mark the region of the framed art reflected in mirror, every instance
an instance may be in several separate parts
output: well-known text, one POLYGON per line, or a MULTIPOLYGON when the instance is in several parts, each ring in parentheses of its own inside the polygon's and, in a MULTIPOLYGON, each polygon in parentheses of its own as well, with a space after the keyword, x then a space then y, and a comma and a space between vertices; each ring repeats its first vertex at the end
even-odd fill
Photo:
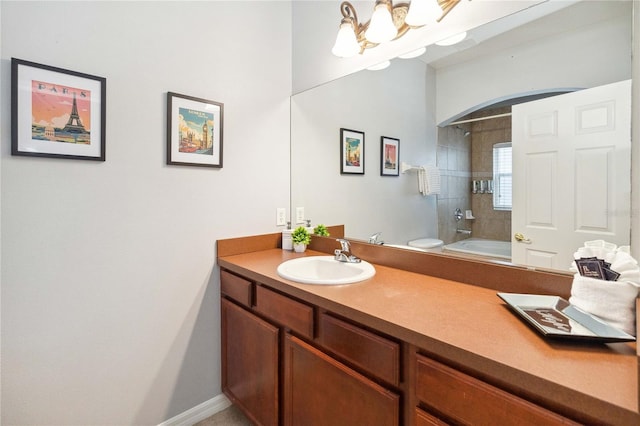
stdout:
POLYGON ((344 128, 340 128, 340 159, 341 163, 340 174, 364 174, 364 150, 365 136, 364 132, 344 128))
POLYGON ((399 176, 399 147, 400 143, 399 139, 382 136, 381 139, 381 167, 380 172, 381 176, 399 176))

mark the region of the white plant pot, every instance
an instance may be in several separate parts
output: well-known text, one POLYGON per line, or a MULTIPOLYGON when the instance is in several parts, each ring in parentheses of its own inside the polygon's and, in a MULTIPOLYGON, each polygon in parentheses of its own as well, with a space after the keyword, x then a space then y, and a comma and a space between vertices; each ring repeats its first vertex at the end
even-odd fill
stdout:
POLYGON ((293 248, 295 252, 301 253, 305 251, 307 246, 305 244, 299 243, 297 243, 293 245, 293 248))

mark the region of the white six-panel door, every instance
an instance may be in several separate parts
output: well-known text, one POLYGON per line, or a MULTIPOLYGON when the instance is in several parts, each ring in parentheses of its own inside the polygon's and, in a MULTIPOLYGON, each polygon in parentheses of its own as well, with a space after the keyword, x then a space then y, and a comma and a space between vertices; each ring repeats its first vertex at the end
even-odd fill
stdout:
POLYGON ((568 270, 574 253, 585 241, 600 239, 620 245, 629 245, 630 233, 631 80, 620 82, 517 105, 512 108, 513 188, 512 233, 512 263, 544 268, 568 270), (520 242, 516 240, 515 233, 523 234, 520 242))

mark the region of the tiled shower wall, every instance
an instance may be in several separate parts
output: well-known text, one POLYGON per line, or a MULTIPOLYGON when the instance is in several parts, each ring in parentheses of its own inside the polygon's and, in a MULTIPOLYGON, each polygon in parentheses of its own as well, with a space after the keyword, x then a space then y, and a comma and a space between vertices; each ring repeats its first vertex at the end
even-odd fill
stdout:
MULTIPOLYGON (((511 141, 511 115, 503 117, 494 118, 471 123, 471 161, 472 179, 483 180, 492 179, 493 169, 493 144, 511 141)), ((471 228, 475 237, 497 240, 510 241, 511 229, 511 211, 493 210, 493 194, 471 194, 471 207, 475 218, 472 222, 471 228)), ((511 113, 511 107, 505 107, 496 109, 482 111, 471 115, 472 118, 483 117, 511 113)))
POLYGON ((471 136, 464 136, 470 126, 461 125, 438 128, 437 157, 437 165, 441 173, 441 193, 437 196, 438 206, 438 238, 447 244, 469 237, 455 232, 458 226, 461 229, 470 229, 471 222, 464 219, 457 223, 454 217, 455 208, 460 208, 464 215, 464 211, 471 208, 471 192, 470 188, 471 172, 471 136))
MULTIPOLYGON (((457 229, 471 230, 474 237, 506 241, 510 241, 511 229, 511 211, 494 211, 492 194, 471 194, 472 179, 482 180, 493 179, 493 144, 511 141, 511 117, 507 116, 446 127, 438 128, 437 165, 441 173, 441 192, 438 196, 438 238, 448 244, 471 236, 456 232, 457 229), (454 217, 455 208, 460 208, 464 216, 466 210, 472 210, 475 220, 462 219, 458 223, 454 217), (465 136, 465 131, 470 131, 470 135, 465 136)), ((504 107, 474 113, 462 119, 492 116, 511 112, 511 107, 504 107)))

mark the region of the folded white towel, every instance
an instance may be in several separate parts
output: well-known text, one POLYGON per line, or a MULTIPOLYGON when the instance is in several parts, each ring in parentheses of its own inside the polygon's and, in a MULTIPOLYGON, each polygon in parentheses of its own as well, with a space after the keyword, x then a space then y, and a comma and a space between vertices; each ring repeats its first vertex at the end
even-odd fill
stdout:
POLYGON ((612 326, 620 329, 631 335, 636 335, 635 312, 635 303, 639 290, 638 286, 626 281, 608 281, 590 278, 575 274, 573 281, 569 303, 603 320, 612 326))
POLYGON ((439 169, 435 166, 426 166, 425 168, 426 180, 427 184, 426 191, 426 195, 440 194, 441 188, 441 180, 440 173, 439 169))

